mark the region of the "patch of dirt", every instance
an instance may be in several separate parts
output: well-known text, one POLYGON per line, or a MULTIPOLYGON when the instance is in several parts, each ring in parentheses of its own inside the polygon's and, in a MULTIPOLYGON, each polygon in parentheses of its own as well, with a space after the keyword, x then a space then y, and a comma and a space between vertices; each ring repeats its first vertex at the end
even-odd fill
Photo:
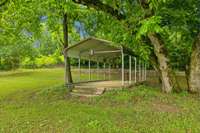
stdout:
POLYGON ((80 96, 79 99, 82 103, 83 102, 88 101, 88 97, 80 96))
POLYGON ((178 107, 177 106, 166 103, 160 102, 156 102, 152 103, 152 106, 153 110, 160 112, 166 112, 173 113, 177 113, 181 111, 182 110, 178 107))

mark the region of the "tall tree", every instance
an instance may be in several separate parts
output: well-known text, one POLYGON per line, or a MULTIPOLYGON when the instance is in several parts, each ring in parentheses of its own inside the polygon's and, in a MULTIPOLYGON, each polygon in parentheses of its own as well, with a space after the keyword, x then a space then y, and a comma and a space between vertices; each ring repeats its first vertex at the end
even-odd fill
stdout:
POLYGON ((196 92, 200 93, 200 33, 199 33, 196 38, 196 39, 193 44, 192 51, 190 59, 189 76, 189 91, 192 92, 196 92))
MULTIPOLYGON (((77 6, 76 6, 69 0, 70 1, 62 0, 57 1, 55 0, 48 0, 50 1, 42 0, 34 0, 30 1, 22 0, 17 0, 15 1, 9 1, 9 6, 7 7, 7 11, 2 13, 1 17, 0 15, 0 21, 3 23, 0 23, 0 32, 4 33, 0 35, 0 40, 4 40, 4 41, 1 41, 5 43, 6 46, 8 44, 5 40, 11 41, 11 37, 18 38, 17 42, 18 41, 21 41, 21 35, 25 33, 25 34, 30 37, 26 37, 31 40, 33 44, 34 40, 38 40, 41 39, 42 34, 46 34, 42 31, 43 29, 42 25, 46 25, 45 30, 47 30, 51 34, 55 35, 53 39, 57 40, 61 45, 60 46, 62 50, 63 50, 69 46, 69 32, 71 33, 73 29, 73 25, 74 21, 79 17, 77 17, 79 13, 78 10, 76 13, 77 6), (10 34, 10 38, 8 39, 9 35, 10 34), (70 16, 70 20, 68 19, 70 16), (63 22, 62 24, 59 22, 63 22), (61 36, 63 36, 62 40, 61 36)), ((65 59, 65 83, 68 84, 72 83, 72 79, 70 67, 70 62, 68 57, 67 59, 67 54, 64 55, 65 59)), ((9 0, 5 1, 1 5, 9 0)), ((71 35, 71 39, 72 41, 72 37, 71 35)))
MULTIPOLYGON (((70 64, 70 60, 66 52, 64 52, 64 56, 65 70, 65 84, 71 84, 73 82, 71 72, 70 64)), ((63 45, 64 49, 68 48, 68 18, 67 13, 63 13, 63 29, 64 41, 63 45)))
MULTIPOLYGON (((188 83, 188 88, 190 92, 196 92, 200 93, 200 0, 192 0, 188 1, 175 1, 176 7, 181 7, 181 12, 176 14, 176 16, 179 16, 179 19, 175 20, 177 21, 179 25, 177 26, 182 27, 180 31, 178 32, 182 34, 181 40, 184 40, 180 42, 183 44, 186 43, 185 48, 188 49, 181 52, 183 53, 187 53, 181 61, 182 63, 183 61, 186 69, 186 75, 188 83)), ((184 45, 181 46, 184 47, 184 45)))
MULTIPOLYGON (((134 16, 130 15, 134 13, 130 11, 130 8, 136 5, 140 4, 143 12, 143 17, 139 19, 140 21, 136 22, 139 24, 141 20, 142 19, 149 20, 151 21, 154 16, 154 12, 150 6, 150 2, 149 2, 146 0, 139 0, 138 4, 136 1, 130 2, 132 1, 117 2, 113 2, 115 6, 116 7, 112 7, 111 5, 103 3, 103 2, 99 0, 95 1, 89 0, 72 0, 76 3, 82 4, 102 11, 109 14, 115 18, 120 21, 126 21, 127 23, 122 22, 122 24, 126 26, 129 31, 132 24, 133 26, 132 21, 127 18, 132 18, 134 16), (122 4, 128 5, 130 6, 125 6, 125 10, 124 8, 119 9, 120 5, 124 5, 122 4)), ((177 88, 178 86, 176 80, 173 79, 174 75, 171 75, 174 73, 170 72, 173 70, 170 67, 169 60, 164 43, 159 35, 155 32, 147 31, 150 32, 146 34, 148 34, 149 41, 150 40, 154 50, 153 51, 157 61, 157 65, 155 66, 160 73, 160 77, 162 82, 162 90, 167 93, 172 91, 172 88, 177 88)), ((149 25, 149 21, 145 21, 147 22, 147 25, 143 26, 143 27, 147 26, 151 27, 151 25, 149 25)), ((109 1, 106 2, 109 3, 109 1)), ((133 31, 135 30, 133 29, 132 29, 133 31)))

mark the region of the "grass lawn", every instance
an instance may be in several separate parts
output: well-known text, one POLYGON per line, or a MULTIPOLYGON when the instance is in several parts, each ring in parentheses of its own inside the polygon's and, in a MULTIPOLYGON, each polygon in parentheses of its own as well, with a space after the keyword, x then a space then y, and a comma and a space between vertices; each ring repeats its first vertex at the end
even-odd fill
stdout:
MULTIPOLYGON (((4 72, 0 72, 0 98, 1 98, 9 94, 16 92, 16 91, 27 90, 39 89, 57 85, 61 85, 64 84, 64 68, 54 68, 52 69, 34 69, 36 70, 28 69, 22 69, 14 71, 4 72)), ((79 79, 79 75, 76 71, 75 73, 74 71, 73 76, 74 81, 76 81, 79 79)), ((82 79, 88 79, 89 76, 87 74, 83 75, 82 73, 81 78, 82 79)), ((94 74, 93 73, 93 78, 96 78, 94 74)))
POLYGON ((63 133, 63 132, 70 133, 200 133, 200 100, 199 96, 189 94, 185 92, 178 94, 163 94, 158 89, 145 86, 139 86, 134 88, 107 92, 100 97, 90 98, 79 97, 79 98, 69 96, 66 90, 62 85, 63 74, 62 69, 43 69, 41 70, 36 70, 24 71, 13 74, 14 73, 2 73, 0 77, 0 95, 4 97, 0 99, 0 132, 5 133, 25 133, 29 132, 38 133, 48 132, 63 133), (50 85, 55 85, 52 87, 47 87, 50 85))
POLYGON ((0 96, 4 96, 8 94, 12 93, 16 91, 28 89, 35 89, 47 87, 58 84, 63 84, 63 69, 61 68, 57 68, 55 69, 44 69, 30 70, 26 70, 26 69, 8 72, 0 72, 0 96))

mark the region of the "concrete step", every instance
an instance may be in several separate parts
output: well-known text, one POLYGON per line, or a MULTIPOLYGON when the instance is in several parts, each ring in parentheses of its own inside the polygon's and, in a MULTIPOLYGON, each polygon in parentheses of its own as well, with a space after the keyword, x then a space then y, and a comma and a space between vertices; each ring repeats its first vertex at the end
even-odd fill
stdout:
POLYGON ((73 92, 86 93, 95 93, 97 89, 95 88, 73 88, 72 91, 73 92))
POLYGON ((95 86, 83 85, 75 85, 74 88, 81 88, 79 89, 87 88, 91 88, 95 89, 96 87, 95 86))
POLYGON ((84 97, 91 97, 100 96, 98 95, 93 94, 89 94, 79 93, 71 92, 72 97, 73 96, 84 97))
POLYGON ((88 97, 97 96, 103 94, 105 92, 105 88, 86 88, 88 89, 84 88, 82 89, 80 88, 76 89, 78 88, 74 88, 71 93, 72 95, 77 96, 81 96, 88 97))

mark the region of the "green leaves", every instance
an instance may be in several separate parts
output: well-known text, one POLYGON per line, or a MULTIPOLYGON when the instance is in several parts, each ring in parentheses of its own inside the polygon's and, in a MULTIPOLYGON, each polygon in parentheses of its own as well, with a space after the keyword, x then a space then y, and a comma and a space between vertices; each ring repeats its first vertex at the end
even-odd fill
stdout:
POLYGON ((141 7, 141 3, 136 0, 101 0, 102 3, 108 5, 114 9, 117 10, 126 17, 122 20, 118 21, 109 15, 103 12, 94 10, 93 8, 88 8, 84 6, 73 3, 72 0, 16 0, 7 2, 6 6, 0 8, 0 46, 17 45, 29 45, 37 40, 41 41, 44 48, 41 53, 44 54, 52 53, 56 49, 61 49, 61 46, 57 44, 62 44, 62 23, 63 13, 66 12, 69 18, 69 27, 70 43, 74 43, 74 40, 79 40, 81 36, 77 32, 74 26, 74 21, 78 21, 82 23, 85 29, 89 35, 110 40, 114 42, 123 44, 138 52, 138 54, 146 58, 147 58, 152 50, 146 43, 150 43, 144 39, 149 32, 159 33, 171 54, 171 58, 176 57, 183 51, 187 54, 186 49, 190 49, 191 38, 199 31, 200 15, 199 0, 148 0, 148 9, 144 9, 141 7), (46 47, 47 53, 44 52, 46 47), (25 35, 24 31, 28 32, 25 35), (40 19, 43 17, 47 19, 40 19))
POLYGON ((174 0, 148 0, 150 9, 154 11, 159 10, 159 8, 168 4, 174 2, 174 0))
POLYGON ((139 39, 142 37, 140 36, 145 36, 150 32, 152 32, 159 33, 163 31, 162 27, 160 26, 161 20, 162 17, 160 16, 153 16, 147 19, 145 19, 140 22, 141 26, 137 34, 137 37, 135 38, 139 39))

